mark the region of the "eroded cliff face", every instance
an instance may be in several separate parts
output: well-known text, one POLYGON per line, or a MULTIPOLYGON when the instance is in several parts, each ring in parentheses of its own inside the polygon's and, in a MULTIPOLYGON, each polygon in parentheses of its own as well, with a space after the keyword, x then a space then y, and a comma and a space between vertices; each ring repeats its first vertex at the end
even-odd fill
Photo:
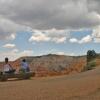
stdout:
POLYGON ((32 70, 36 71, 39 76, 40 74, 40 76, 44 74, 45 75, 51 75, 49 76, 54 75, 68 74, 72 73, 81 72, 81 71, 86 64, 86 57, 74 57, 66 56, 52 55, 46 55, 48 56, 43 56, 39 58, 33 59, 30 65, 32 69, 32 70))
MULTIPOLYGON (((55 55, 49 54, 49 55, 34 57, 22 57, 16 60, 17 61, 10 62, 13 67, 18 71, 20 67, 20 63, 23 58, 25 58, 29 64, 31 69, 31 70, 36 72, 36 76, 46 76, 50 75, 50 76, 54 75, 58 75, 67 74, 81 72, 84 67, 86 64, 86 56, 75 57, 60 55, 55 55)), ((3 64, 2 62, 2 64, 1 67, 3 64)))

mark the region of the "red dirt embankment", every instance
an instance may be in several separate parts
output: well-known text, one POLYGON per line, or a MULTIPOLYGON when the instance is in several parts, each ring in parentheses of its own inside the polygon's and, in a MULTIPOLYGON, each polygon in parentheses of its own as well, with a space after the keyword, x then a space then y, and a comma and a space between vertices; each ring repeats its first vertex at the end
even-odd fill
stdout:
MULTIPOLYGON (((31 69, 31 70, 36 72, 36 76, 51 76, 60 75, 64 75, 68 74, 81 72, 81 71, 84 67, 86 64, 86 56, 72 57, 72 56, 56 55, 43 55, 45 56, 33 57, 22 57, 12 62, 9 63, 18 71, 21 65, 20 64, 22 59, 25 58, 29 64, 29 65, 31 69)), ((2 62, 1 64, 0 62, 0 67, 3 66, 2 62)))

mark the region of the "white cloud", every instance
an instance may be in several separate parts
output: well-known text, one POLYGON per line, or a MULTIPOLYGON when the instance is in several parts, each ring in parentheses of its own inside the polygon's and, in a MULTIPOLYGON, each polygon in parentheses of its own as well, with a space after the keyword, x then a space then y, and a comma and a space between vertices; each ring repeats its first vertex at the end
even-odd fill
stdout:
POLYGON ((48 41, 58 43, 62 43, 66 42, 66 41, 69 37, 70 36, 69 31, 65 30, 62 30, 53 29, 49 30, 39 30, 41 31, 37 30, 33 30, 33 34, 30 38, 29 41, 32 42, 44 42, 48 41))
POLYGON ((92 41, 92 36, 88 35, 84 37, 79 41, 80 44, 84 43, 88 43, 92 41))
POLYGON ((6 36, 6 40, 14 40, 16 37, 16 33, 14 33, 10 34, 7 38, 6 36))
POLYGON ((64 55, 71 56, 75 56, 75 54, 74 53, 70 53, 62 52, 57 52, 54 54, 60 55, 64 55))
POLYGON ((81 39, 71 38, 69 41, 72 43, 79 43, 79 44, 92 42, 96 43, 100 43, 100 25, 97 26, 93 28, 92 27, 92 31, 91 35, 88 35, 84 37, 81 39))
POLYGON ((40 31, 36 30, 35 30, 33 35, 31 36, 29 40, 30 42, 34 41, 38 42, 45 41, 49 41, 51 39, 40 31))
POLYGON ((6 44, 2 46, 5 48, 15 48, 17 46, 14 44, 6 44))
POLYGON ((95 44, 96 43, 100 43, 100 25, 98 26, 93 29, 92 36, 94 39, 95 44))
POLYGON ((64 43, 66 41, 66 37, 64 37, 58 38, 56 37, 52 39, 53 42, 58 43, 64 43))
POLYGON ((63 52, 58 52, 55 54, 60 55, 65 55, 65 53, 63 52))
POLYGON ((78 43, 78 40, 75 38, 71 38, 69 41, 72 43, 78 43))
POLYGON ((80 44, 92 42, 93 38, 91 35, 88 35, 79 40, 75 38, 71 38, 69 41, 69 42, 74 43, 79 43, 80 44))

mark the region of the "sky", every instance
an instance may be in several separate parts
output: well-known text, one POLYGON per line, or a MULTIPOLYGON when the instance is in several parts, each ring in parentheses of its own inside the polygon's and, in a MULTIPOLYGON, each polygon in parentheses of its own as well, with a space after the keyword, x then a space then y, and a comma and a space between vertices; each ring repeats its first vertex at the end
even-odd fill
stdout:
POLYGON ((94 50, 99 53, 100 53, 100 0, 0 0, 0 61, 3 61, 5 57, 9 57, 10 60, 14 60, 20 57, 25 56, 36 56, 50 54, 68 55, 73 56, 85 55, 88 50, 94 50))

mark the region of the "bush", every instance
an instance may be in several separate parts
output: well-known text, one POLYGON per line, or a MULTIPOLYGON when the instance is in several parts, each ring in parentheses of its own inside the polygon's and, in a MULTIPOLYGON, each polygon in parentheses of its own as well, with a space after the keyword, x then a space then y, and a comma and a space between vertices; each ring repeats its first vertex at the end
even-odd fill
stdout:
POLYGON ((88 63, 87 66, 85 66, 84 70, 87 71, 85 70, 90 70, 94 69, 95 66, 96 68, 96 62, 94 61, 92 61, 88 63))

